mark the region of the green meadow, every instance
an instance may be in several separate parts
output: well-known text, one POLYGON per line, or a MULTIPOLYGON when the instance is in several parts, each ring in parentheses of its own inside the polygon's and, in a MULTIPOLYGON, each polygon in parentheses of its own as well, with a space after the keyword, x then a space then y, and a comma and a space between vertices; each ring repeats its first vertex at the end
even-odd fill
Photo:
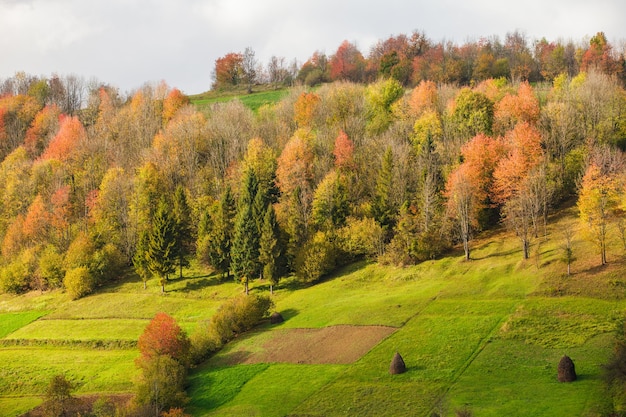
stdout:
MULTIPOLYGON (((599 269, 593 247, 578 237, 574 242, 578 260, 572 266, 573 275, 567 276, 561 253, 560 224, 573 218, 569 211, 551 223, 546 236, 536 239, 531 259, 523 261, 518 240, 507 231, 494 231, 473 242, 473 260, 466 262, 459 252, 409 268, 399 268, 364 262, 353 264, 314 285, 304 286, 287 277, 274 292, 275 309, 283 314, 285 321, 279 325, 262 324, 251 333, 240 337, 190 373, 187 412, 194 416, 454 416, 456 411, 466 406, 475 416, 602 416, 612 405, 602 379, 602 370, 612 351, 618 329, 622 329, 626 297, 626 261, 617 242, 611 246, 608 266, 599 269), (233 353, 263 350, 271 336, 293 329, 320 329, 339 325, 392 327, 394 331, 353 363, 230 363, 233 353), (565 353, 574 360, 579 379, 565 385, 557 381, 557 363, 565 353), (400 375, 389 375, 389 364, 395 352, 402 354, 408 371, 400 375)), ((0 298, 0 415, 17 416, 38 404, 51 376, 62 373, 76 384, 76 395, 132 392, 137 351, 133 344, 155 312, 164 311, 174 316, 185 330, 191 333, 199 322, 209 319, 223 301, 241 292, 241 287, 233 282, 222 282, 197 268, 185 271, 185 278, 170 281, 163 296, 155 280, 144 290, 141 281, 127 281, 111 285, 79 301, 70 301, 64 292, 34 293, 0 298)), ((255 281, 252 292, 268 292, 267 283, 255 281)))
POLYGON ((288 93, 288 89, 280 89, 274 90, 259 91, 248 93, 242 90, 239 94, 231 92, 227 92, 226 94, 221 94, 218 92, 210 91, 202 94, 190 96, 190 100, 192 104, 199 108, 207 107, 215 103, 221 103, 233 100, 238 100, 253 111, 257 111, 263 105, 276 103, 285 97, 288 93))

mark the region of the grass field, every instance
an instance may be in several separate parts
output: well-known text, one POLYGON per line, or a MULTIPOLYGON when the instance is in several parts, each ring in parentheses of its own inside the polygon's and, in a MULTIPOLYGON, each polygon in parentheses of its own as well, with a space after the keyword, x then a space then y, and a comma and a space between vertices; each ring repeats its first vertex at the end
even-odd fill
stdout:
POLYGON ((256 91, 249 93, 245 91, 222 93, 210 91, 199 95, 190 96, 190 100, 192 104, 200 108, 208 106, 215 103, 226 102, 236 99, 241 101, 245 105, 252 110, 256 112, 261 106, 278 102, 288 94, 288 89, 276 89, 278 90, 256 91))
MULTIPOLYGON (((278 325, 263 324, 257 330, 234 341, 190 374, 188 412, 195 416, 432 416, 455 416, 455 411, 465 406, 476 416, 601 416, 611 404, 602 381, 602 366, 609 357, 625 311, 626 262, 617 244, 611 246, 609 265, 599 269, 592 245, 578 239, 574 242, 578 261, 573 264, 574 275, 566 276, 560 253, 559 226, 574 218, 567 211, 549 228, 547 238, 534 246, 533 258, 523 262, 518 240, 505 231, 494 231, 473 242, 473 261, 465 262, 459 253, 404 269, 363 262, 348 266, 317 285, 303 287, 289 277, 275 290, 274 302, 287 321, 278 325), (285 363, 269 360, 264 363, 232 363, 233 352, 256 352, 266 349, 273 336, 303 334, 295 329, 321 329, 341 325, 361 326, 380 325, 393 328, 372 349, 352 363, 285 363), (579 377, 575 383, 560 384, 556 378, 558 360, 566 353, 574 360, 579 377), (397 350, 403 357, 409 370, 401 375, 388 375, 389 362, 397 350)), ((197 270, 186 271, 186 278, 171 281, 164 296, 154 281, 146 291, 138 280, 115 284, 79 301, 70 301, 62 291, 0 298, 0 363, 0 416, 16 416, 38 404, 50 377, 61 372, 77 385, 76 394, 131 392, 137 349, 105 343, 111 341, 134 342, 154 313, 162 310, 174 316, 185 330, 192 331, 198 322, 209 318, 225 300, 241 292, 241 287, 233 282, 222 282, 197 270), (103 341, 99 349, 83 342, 103 341), (62 346, 63 341, 79 342, 71 346, 62 346)), ((268 292, 266 283, 254 282, 252 292, 268 292)))

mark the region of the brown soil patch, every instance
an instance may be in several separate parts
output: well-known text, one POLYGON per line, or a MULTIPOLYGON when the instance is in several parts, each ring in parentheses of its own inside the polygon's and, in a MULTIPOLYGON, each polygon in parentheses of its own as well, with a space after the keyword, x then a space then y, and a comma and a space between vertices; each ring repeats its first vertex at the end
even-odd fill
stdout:
POLYGON ((382 326, 358 326, 340 325, 316 329, 284 329, 272 331, 272 336, 263 344, 262 348, 254 352, 247 352, 243 350, 234 350, 224 357, 225 364, 281 363, 308 364, 347 364, 352 363, 359 359, 377 344, 396 330, 395 328, 382 326))

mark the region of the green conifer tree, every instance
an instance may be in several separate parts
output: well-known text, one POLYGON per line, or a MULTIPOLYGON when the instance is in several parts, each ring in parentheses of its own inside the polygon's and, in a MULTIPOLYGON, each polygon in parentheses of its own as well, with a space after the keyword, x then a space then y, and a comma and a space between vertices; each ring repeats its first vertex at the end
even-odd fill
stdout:
POLYGON ((376 221, 384 228, 388 231, 393 227, 393 208, 391 200, 391 196, 393 176, 393 152, 389 146, 383 156, 381 167, 379 171, 374 198, 372 206, 372 214, 376 221))
POLYGON ((231 254, 231 265, 235 278, 243 282, 246 294, 248 294, 249 282, 250 278, 258 274, 260 270, 258 261, 259 255, 259 230, 254 217, 254 201, 257 193, 258 187, 256 176, 252 171, 248 170, 245 174, 243 184, 243 188, 240 195, 238 207, 238 212, 235 220, 231 254))
POLYGON ((176 265, 176 253, 175 249, 176 239, 176 221, 165 199, 161 199, 158 205, 149 234, 146 255, 146 259, 148 268, 152 273, 160 278, 163 292, 165 283, 169 278, 169 275, 175 271, 176 265))
POLYGON ((279 282, 280 274, 280 266, 282 258, 282 254, 283 250, 280 239, 280 230, 276 218, 275 211, 272 205, 269 205, 266 211, 260 237, 259 250, 259 261, 263 268, 262 273, 264 278, 270 282, 270 293, 273 294, 273 287, 279 282))
POLYGON ((192 244, 193 240, 191 226, 191 211, 187 201, 186 195, 183 187, 180 184, 175 191, 173 209, 173 213, 176 223, 176 236, 174 249, 179 270, 179 277, 183 278, 183 267, 190 265, 187 259, 192 250, 192 244))

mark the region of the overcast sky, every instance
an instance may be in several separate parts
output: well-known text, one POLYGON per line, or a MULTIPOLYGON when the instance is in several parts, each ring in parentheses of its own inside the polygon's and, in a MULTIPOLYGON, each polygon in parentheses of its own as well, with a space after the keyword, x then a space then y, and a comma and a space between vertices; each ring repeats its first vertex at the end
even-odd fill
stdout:
POLYGON ((249 45, 256 53, 256 58, 265 64, 273 54, 303 63, 316 49, 332 55, 343 40, 354 41, 365 56, 376 41, 395 35, 420 30, 434 41, 449 40, 459 43, 484 36, 498 35, 502 40, 506 33, 518 30, 532 40, 544 37, 550 41, 560 39, 582 41, 602 30, 613 44, 626 38, 626 1, 620 0, 381 0, 0 0, 0 80, 21 70, 34 75, 75 74, 109 83, 126 93, 148 82, 162 80, 188 94, 200 93, 209 89, 215 59, 229 52, 241 52, 249 45))

